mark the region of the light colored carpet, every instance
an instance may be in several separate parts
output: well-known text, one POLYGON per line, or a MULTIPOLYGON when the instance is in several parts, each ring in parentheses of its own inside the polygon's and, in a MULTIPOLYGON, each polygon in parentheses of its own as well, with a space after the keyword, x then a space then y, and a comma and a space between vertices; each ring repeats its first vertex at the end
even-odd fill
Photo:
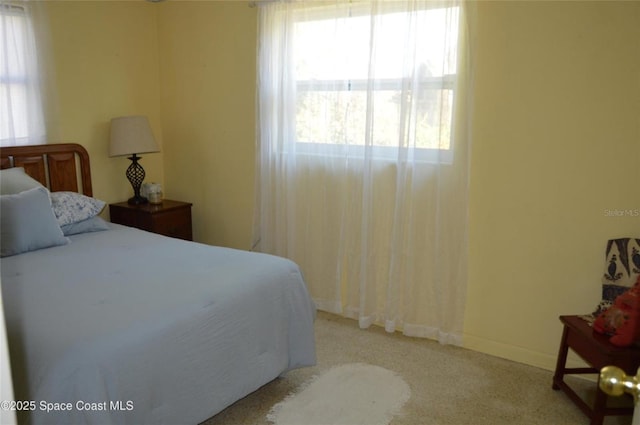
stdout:
MULTIPOLYGON (((355 321, 320 312, 315 324, 318 360, 318 366, 291 371, 284 377, 273 381, 206 421, 205 425, 270 425, 266 417, 271 408, 293 392, 299 391, 310 378, 339 365, 359 362, 382 367, 398 374, 407 382, 411 390, 411 397, 401 410, 400 414, 392 419, 391 425, 584 425, 590 421, 563 393, 551 390, 552 372, 490 356, 457 347, 443 346, 433 341, 390 334, 379 328, 359 329, 355 321)), ((579 379, 572 379, 570 383, 587 397, 595 390, 595 384, 579 379)), ((631 417, 607 417, 604 425, 630 425, 631 417)), ((299 425, 314 425, 307 422, 299 425)))
POLYGON ((410 397, 410 389, 406 382, 397 374, 382 367, 360 363, 346 363, 332 368, 315 377, 300 390, 274 406, 267 416, 268 420, 276 425, 322 424, 327 425, 388 425, 393 417, 399 413, 401 408, 410 397))

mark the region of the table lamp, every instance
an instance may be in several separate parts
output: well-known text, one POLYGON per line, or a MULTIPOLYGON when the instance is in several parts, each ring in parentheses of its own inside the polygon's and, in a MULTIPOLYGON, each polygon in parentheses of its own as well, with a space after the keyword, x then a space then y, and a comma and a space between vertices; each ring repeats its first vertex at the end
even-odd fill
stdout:
POLYGON ((128 155, 132 155, 128 157, 132 162, 126 171, 126 175, 130 182, 134 192, 134 196, 128 200, 128 203, 134 205, 144 204, 148 202, 146 198, 140 195, 140 189, 145 177, 145 172, 142 166, 138 162, 141 158, 137 154, 159 152, 159 148, 156 142, 146 116, 124 116, 111 119, 111 129, 109 151, 109 157, 128 155))

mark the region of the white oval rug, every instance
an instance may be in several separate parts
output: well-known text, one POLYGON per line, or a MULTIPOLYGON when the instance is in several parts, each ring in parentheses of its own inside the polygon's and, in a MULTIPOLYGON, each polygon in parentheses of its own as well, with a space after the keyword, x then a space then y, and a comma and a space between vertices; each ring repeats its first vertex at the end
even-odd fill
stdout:
POLYGON ((289 396, 282 402, 275 405, 267 416, 267 420, 277 425, 388 425, 392 418, 399 413, 401 408, 410 397, 410 389, 407 383, 397 374, 381 367, 360 363, 354 363, 337 366, 312 379, 308 385, 304 385, 302 390, 289 396))

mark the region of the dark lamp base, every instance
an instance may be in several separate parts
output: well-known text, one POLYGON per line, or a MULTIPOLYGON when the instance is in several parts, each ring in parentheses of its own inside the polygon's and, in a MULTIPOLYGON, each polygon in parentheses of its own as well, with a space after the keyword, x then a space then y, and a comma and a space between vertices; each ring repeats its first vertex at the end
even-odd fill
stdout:
POLYGON ((126 201, 131 205, 139 205, 146 204, 148 203, 148 199, 144 197, 140 196, 135 196, 126 201))
POLYGON ((128 168, 127 167, 126 175, 131 184, 134 191, 134 196, 128 200, 128 204, 133 205, 142 205, 148 203, 148 199, 140 195, 140 189, 145 176, 144 168, 137 162, 141 158, 134 154, 129 158, 132 162, 128 168))

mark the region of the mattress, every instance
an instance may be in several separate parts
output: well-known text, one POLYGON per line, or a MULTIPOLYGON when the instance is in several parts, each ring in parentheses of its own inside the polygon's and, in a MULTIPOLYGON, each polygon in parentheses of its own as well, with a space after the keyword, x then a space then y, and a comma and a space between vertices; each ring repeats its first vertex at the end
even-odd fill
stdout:
POLYGON ((28 423, 87 424, 155 424, 198 423, 214 415, 235 401, 291 369, 313 365, 316 361, 313 327, 315 309, 297 265, 286 259, 269 255, 206 245, 166 237, 111 223, 111 230, 70 236, 71 244, 21 254, 1 259, 2 292, 9 341, 16 400, 25 400, 18 417, 28 423))

